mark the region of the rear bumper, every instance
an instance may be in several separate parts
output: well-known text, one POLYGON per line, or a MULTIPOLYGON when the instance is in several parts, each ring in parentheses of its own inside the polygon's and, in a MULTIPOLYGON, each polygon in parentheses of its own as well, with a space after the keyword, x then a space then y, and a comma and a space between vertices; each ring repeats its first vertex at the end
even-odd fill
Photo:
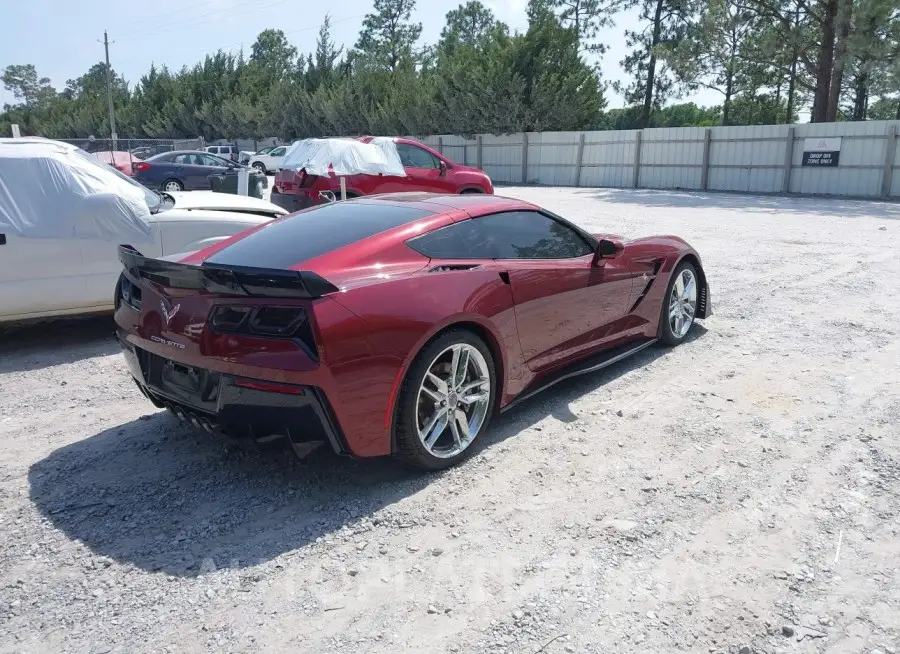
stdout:
POLYGON ((248 438, 262 441, 274 436, 283 436, 293 446, 316 441, 328 442, 336 454, 350 454, 349 449, 325 394, 316 386, 275 384, 182 365, 139 348, 120 337, 119 341, 130 372, 142 393, 157 407, 170 409, 179 418, 212 433, 219 433, 238 438, 248 438))
POLYGON ((311 197, 307 195, 296 195, 279 193, 273 188, 270 198, 271 202, 291 213, 314 206, 322 203, 316 201, 311 197))

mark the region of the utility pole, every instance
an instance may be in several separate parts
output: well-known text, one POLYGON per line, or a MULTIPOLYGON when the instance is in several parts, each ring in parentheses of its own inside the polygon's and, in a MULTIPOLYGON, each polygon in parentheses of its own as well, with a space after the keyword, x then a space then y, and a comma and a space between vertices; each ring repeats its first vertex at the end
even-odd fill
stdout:
POLYGON ((103 42, 105 50, 107 85, 109 116, 112 144, 112 150, 117 150, 117 139, 112 90, 112 78, 109 57, 109 44, 106 30, 104 30, 104 38, 103 42))

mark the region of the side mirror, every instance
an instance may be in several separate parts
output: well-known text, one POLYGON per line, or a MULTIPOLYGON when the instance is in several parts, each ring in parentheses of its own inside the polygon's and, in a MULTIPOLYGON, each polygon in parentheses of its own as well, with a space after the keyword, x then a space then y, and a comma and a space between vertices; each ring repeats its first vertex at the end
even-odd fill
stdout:
POLYGON ((440 174, 442 176, 446 175, 447 169, 448 168, 446 162, 442 161, 439 162, 440 174))
POLYGON ((604 259, 610 259, 618 257, 624 250, 624 246, 621 242, 617 240, 601 239, 595 252, 594 263, 601 266, 604 259))

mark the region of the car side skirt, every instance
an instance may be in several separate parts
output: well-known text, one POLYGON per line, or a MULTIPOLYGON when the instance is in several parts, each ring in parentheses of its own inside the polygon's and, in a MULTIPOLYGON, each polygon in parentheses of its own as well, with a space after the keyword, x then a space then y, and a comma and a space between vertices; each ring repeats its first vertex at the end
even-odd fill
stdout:
POLYGON ((589 358, 572 367, 568 367, 552 375, 548 378, 541 379, 534 388, 527 390, 501 409, 501 413, 505 412, 522 402, 566 379, 599 371, 643 350, 657 342, 658 338, 647 338, 626 343, 589 358))

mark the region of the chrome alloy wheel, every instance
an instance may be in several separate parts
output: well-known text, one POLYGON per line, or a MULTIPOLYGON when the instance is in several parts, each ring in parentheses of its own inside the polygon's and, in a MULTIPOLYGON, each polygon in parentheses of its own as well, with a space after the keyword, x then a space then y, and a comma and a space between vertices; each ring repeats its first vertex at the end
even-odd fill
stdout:
POLYGON ((697 285, 694 272, 689 268, 681 270, 674 282, 669 300, 669 322, 673 335, 679 339, 685 336, 693 323, 696 310, 697 296, 697 285))
POLYGON ((491 401, 491 383, 489 370, 485 358, 477 348, 465 343, 458 343, 447 348, 436 357, 429 366, 418 391, 416 405, 417 412, 416 425, 420 442, 429 453, 438 458, 450 458, 464 451, 478 435, 484 424, 491 401))
POLYGON ((182 190, 181 184, 178 182, 173 180, 167 182, 164 186, 164 190, 168 192, 177 192, 182 190))

